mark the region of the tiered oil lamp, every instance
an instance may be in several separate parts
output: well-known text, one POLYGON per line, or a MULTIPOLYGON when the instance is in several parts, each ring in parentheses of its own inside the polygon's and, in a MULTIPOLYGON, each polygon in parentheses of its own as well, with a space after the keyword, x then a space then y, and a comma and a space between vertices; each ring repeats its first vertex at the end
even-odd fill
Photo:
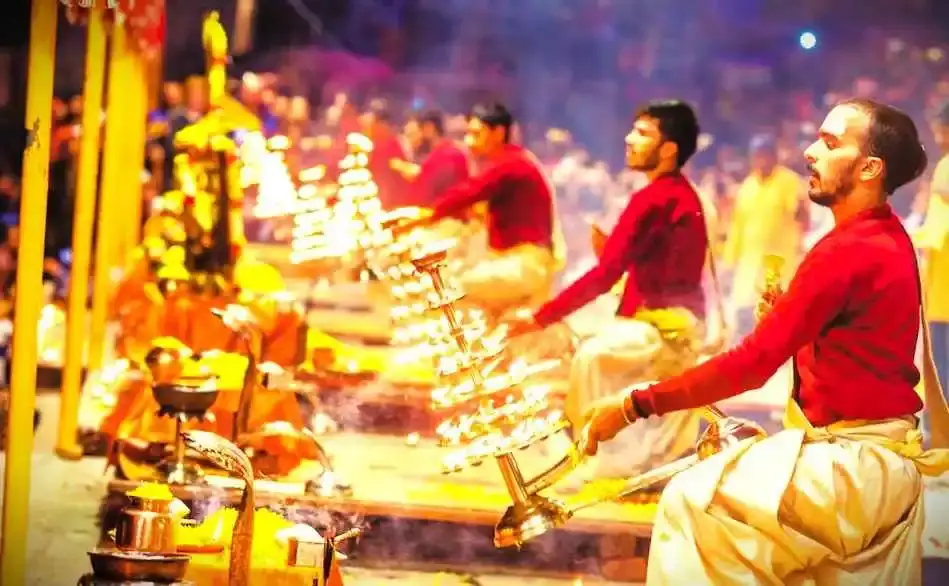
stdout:
POLYGON ((294 220, 291 260, 296 263, 332 258, 353 260, 357 264, 364 264, 361 252, 387 243, 392 235, 380 227, 383 213, 378 195, 378 189, 367 166, 373 147, 372 143, 366 136, 352 132, 346 139, 349 153, 339 163, 338 189, 334 198, 325 198, 315 189, 301 189, 294 220))
POLYGON ((483 335, 483 325, 464 320, 455 306, 464 294, 445 283, 442 274, 448 255, 448 245, 429 249, 412 260, 414 267, 430 281, 433 289, 427 300, 429 309, 443 311, 445 327, 442 333, 454 342, 454 350, 442 356, 438 371, 448 385, 433 392, 433 402, 436 407, 456 412, 438 426, 437 433, 443 445, 460 447, 445 460, 445 471, 450 472, 479 464, 492 456, 496 461, 513 502, 495 528, 495 545, 499 547, 516 546, 561 524, 569 518, 571 512, 560 503, 538 493, 573 468, 574 455, 569 456, 539 479, 528 481, 523 478, 514 456, 515 451, 528 447, 564 429, 567 424, 561 411, 550 408, 547 385, 530 385, 527 379, 546 369, 546 365, 531 367, 518 360, 504 373, 492 372, 504 348, 499 340, 483 335))
POLYGON ((564 523, 577 511, 599 503, 624 497, 666 480, 737 441, 759 439, 765 434, 757 425, 728 417, 711 404, 701 411, 710 424, 698 443, 695 454, 629 479, 621 490, 566 504, 540 494, 573 471, 582 461, 583 446, 576 445, 557 463, 531 480, 524 479, 513 454, 564 430, 568 424, 562 412, 549 405, 547 385, 530 384, 531 377, 555 366, 557 362, 533 365, 517 359, 503 372, 496 372, 497 360, 503 349, 499 340, 475 336, 473 328, 461 320, 455 306, 464 294, 445 283, 441 274, 448 252, 447 246, 423 253, 412 260, 415 268, 429 278, 434 290, 429 299, 429 308, 443 311, 448 326, 447 331, 457 350, 442 358, 438 371, 450 384, 433 392, 433 402, 437 408, 450 409, 455 413, 438 425, 437 432, 442 445, 460 447, 445 460, 445 473, 476 465, 493 456, 498 465, 508 493, 513 501, 495 527, 494 543, 498 547, 518 546, 564 523))

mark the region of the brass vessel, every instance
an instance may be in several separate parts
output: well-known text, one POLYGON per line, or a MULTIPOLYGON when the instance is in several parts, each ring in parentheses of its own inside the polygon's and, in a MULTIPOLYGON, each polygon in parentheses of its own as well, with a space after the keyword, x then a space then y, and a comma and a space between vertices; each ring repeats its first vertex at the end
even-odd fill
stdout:
POLYGON ((133 497, 134 505, 124 508, 121 512, 115 530, 115 544, 118 549, 125 551, 135 551, 143 553, 176 553, 175 533, 176 519, 169 510, 170 501, 159 500, 133 497))

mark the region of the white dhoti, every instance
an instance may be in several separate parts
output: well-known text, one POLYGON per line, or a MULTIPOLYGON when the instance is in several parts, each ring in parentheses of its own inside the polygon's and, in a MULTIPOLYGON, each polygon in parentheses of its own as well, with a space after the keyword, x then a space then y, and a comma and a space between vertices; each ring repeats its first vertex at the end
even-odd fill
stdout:
MULTIPOLYGON (((584 415, 593 403, 632 385, 656 379, 655 363, 662 358, 665 347, 661 333, 652 325, 640 320, 611 317, 605 320, 597 320, 595 332, 581 342, 571 364, 565 412, 575 431, 581 429, 584 415)), ((699 431, 700 418, 697 412, 683 411, 656 418, 641 419, 622 431, 612 441, 603 443, 592 473, 597 477, 621 477, 637 474, 680 457, 693 448, 699 431)), ((576 330, 587 325, 574 320, 576 330)))
POLYGON ((469 269, 462 271, 458 279, 460 288, 466 293, 466 302, 481 308, 495 317, 499 317, 508 311, 522 307, 537 307, 549 298, 557 268, 557 264, 551 251, 540 247, 525 245, 503 251, 489 251, 469 269))
POLYGON ((921 452, 915 421, 899 419, 867 424, 838 424, 825 428, 811 428, 794 402, 787 416, 793 427, 757 442, 744 442, 713 456, 673 479, 663 492, 656 516, 648 565, 647 586, 760 585, 795 585, 800 584, 906 586, 921 584, 921 540, 923 528, 922 479, 915 456, 921 452))

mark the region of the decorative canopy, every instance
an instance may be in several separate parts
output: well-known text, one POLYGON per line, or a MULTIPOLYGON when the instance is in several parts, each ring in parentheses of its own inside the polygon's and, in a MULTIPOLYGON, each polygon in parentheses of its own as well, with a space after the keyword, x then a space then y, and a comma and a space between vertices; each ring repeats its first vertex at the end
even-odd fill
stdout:
POLYGON ((85 24, 88 18, 89 11, 99 3, 105 9, 106 23, 124 25, 131 45, 148 58, 158 58, 165 40, 166 28, 166 0, 60 0, 66 9, 67 20, 74 24, 85 24))

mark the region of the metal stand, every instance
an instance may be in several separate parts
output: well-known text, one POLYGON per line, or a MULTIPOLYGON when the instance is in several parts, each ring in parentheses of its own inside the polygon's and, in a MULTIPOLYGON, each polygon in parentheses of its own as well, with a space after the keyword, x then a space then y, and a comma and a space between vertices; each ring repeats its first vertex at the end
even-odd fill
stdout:
POLYGON ((182 413, 174 414, 176 425, 174 452, 172 458, 163 462, 159 466, 159 470, 168 484, 185 485, 203 484, 205 480, 204 470, 199 465, 186 461, 186 447, 183 436, 184 424, 189 415, 182 413))
POLYGON ((494 544, 500 548, 519 546, 525 542, 565 523, 573 515, 570 510, 557 501, 535 493, 531 494, 527 492, 525 481, 512 454, 508 453, 495 457, 508 492, 514 502, 507 509, 495 527, 494 544))

